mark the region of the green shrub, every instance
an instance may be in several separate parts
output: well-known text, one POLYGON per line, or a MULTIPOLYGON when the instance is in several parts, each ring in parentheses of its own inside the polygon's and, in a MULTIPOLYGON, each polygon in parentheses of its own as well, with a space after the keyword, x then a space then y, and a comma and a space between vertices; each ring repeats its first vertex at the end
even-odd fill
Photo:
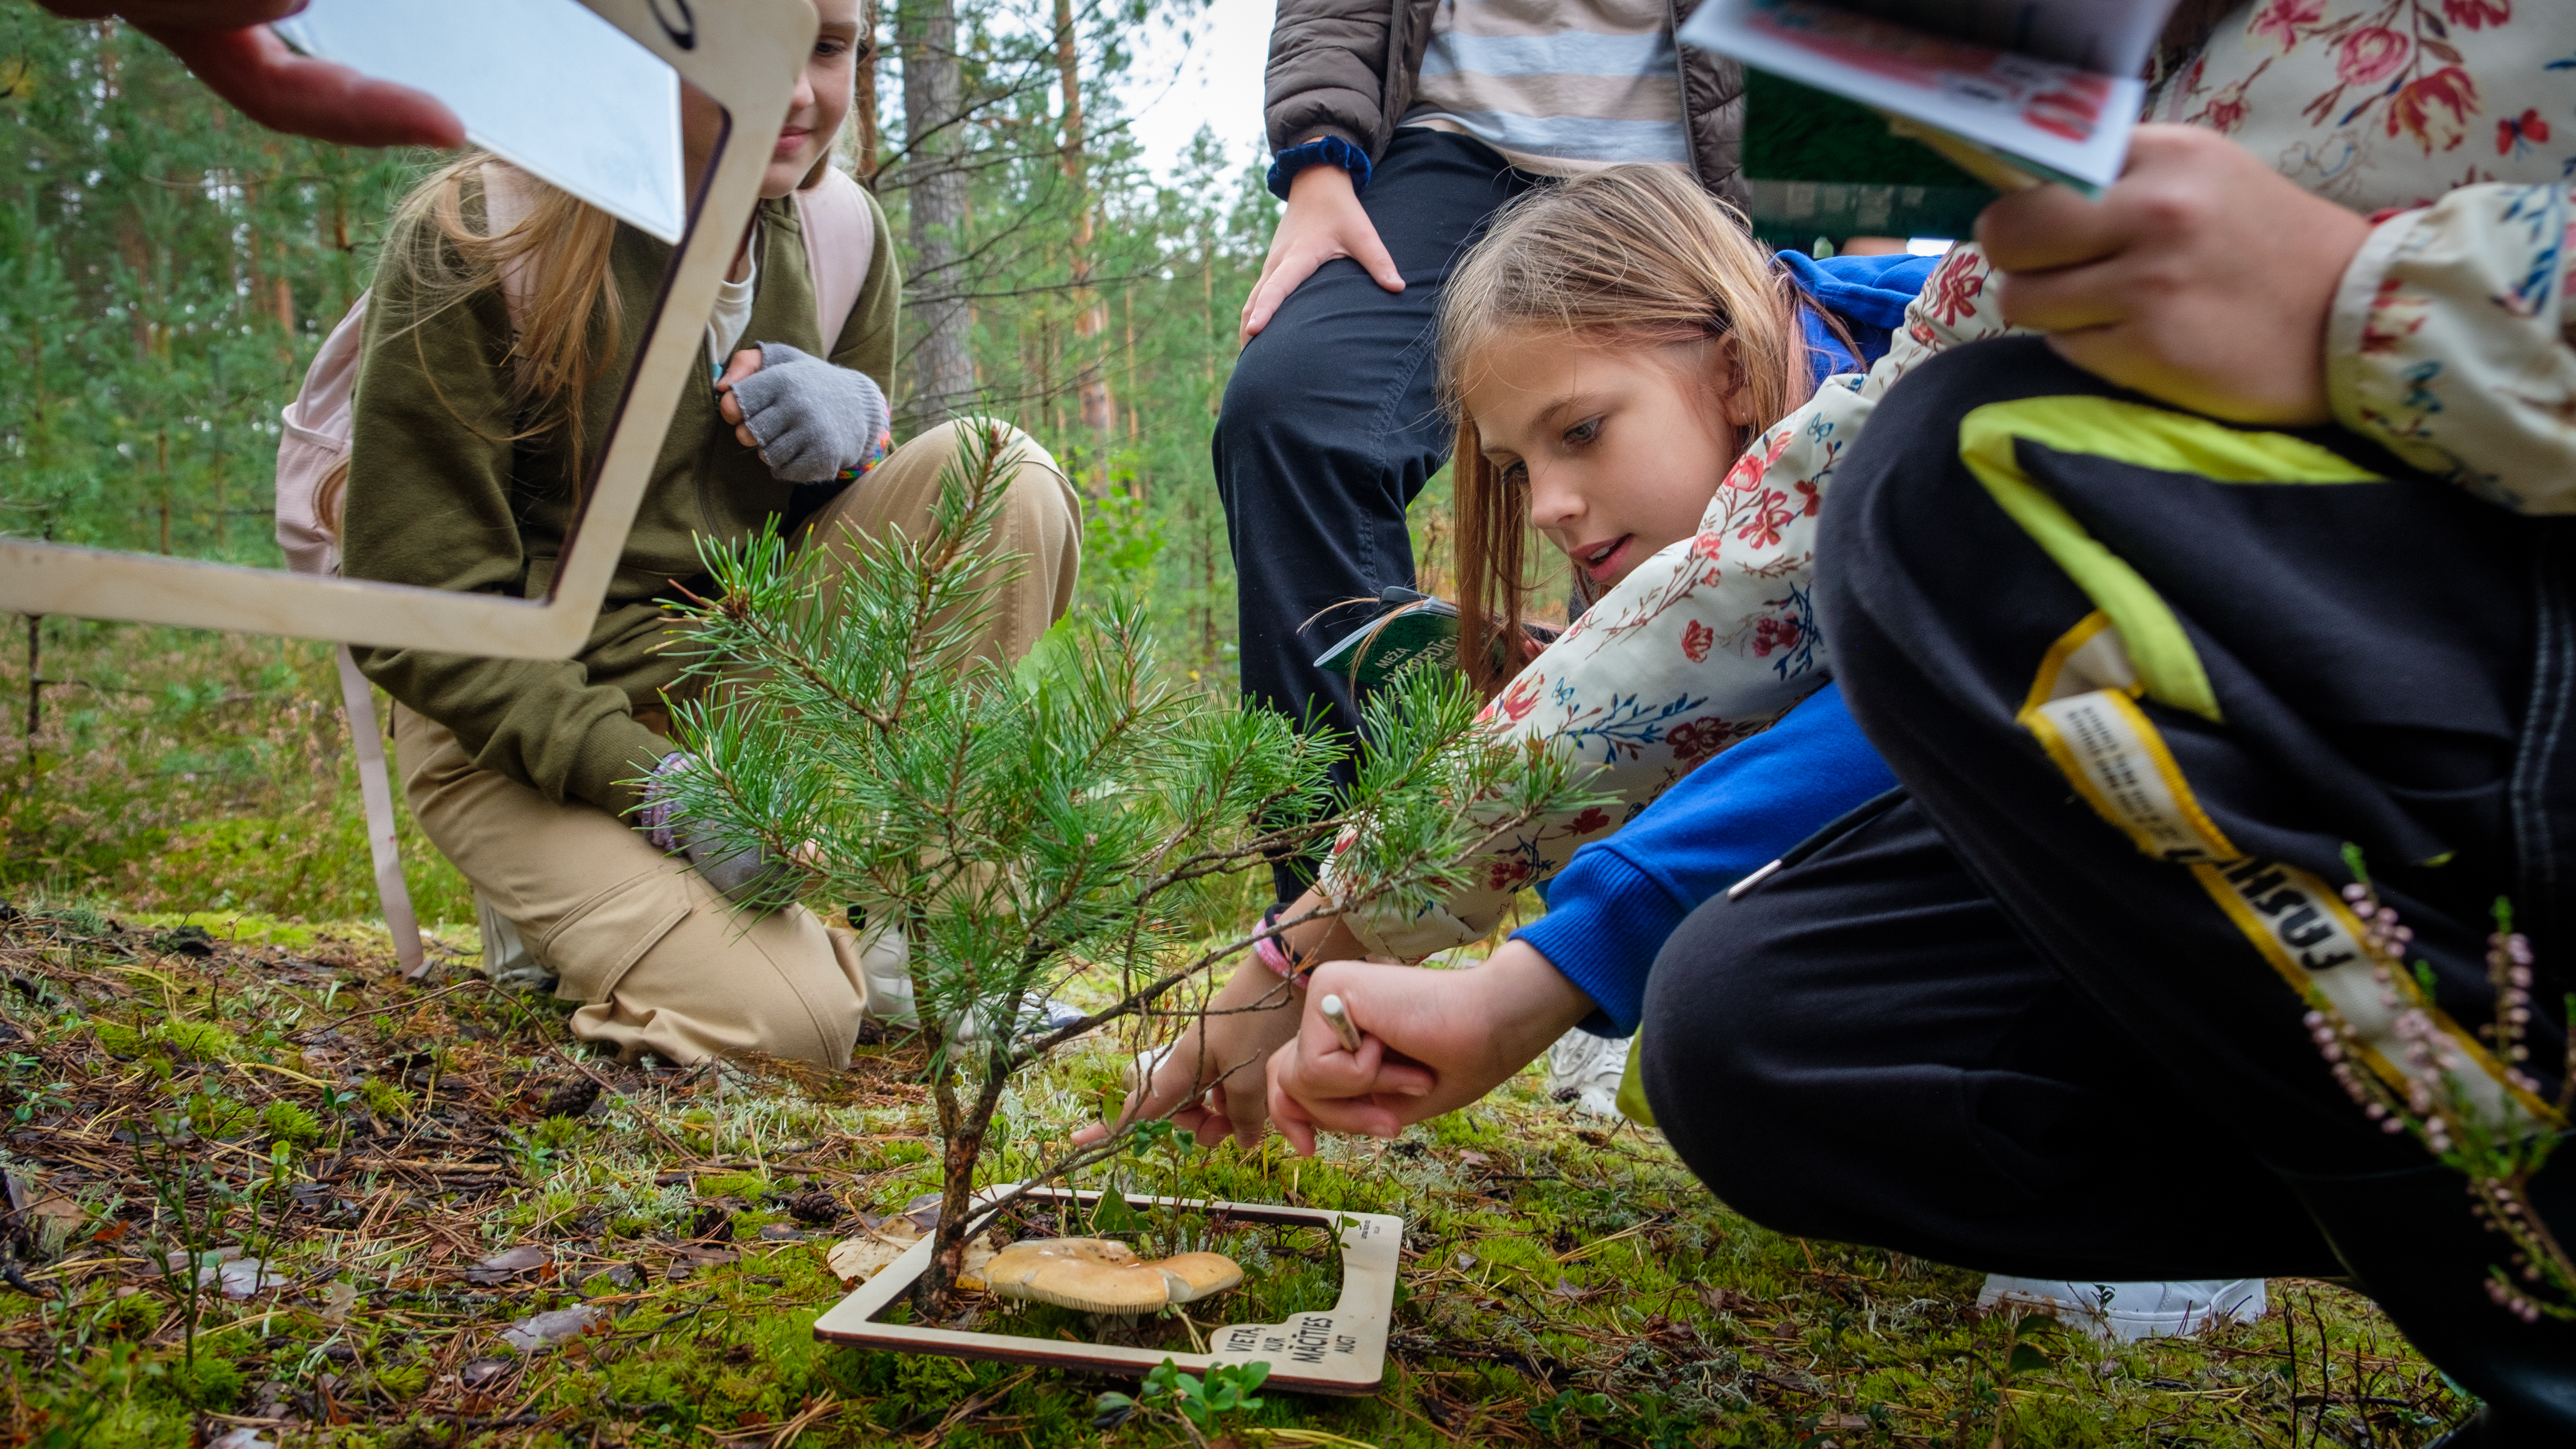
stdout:
POLYGON ((156 1034, 179 1055, 201 1061, 218 1061, 228 1059, 239 1047, 238 1039, 232 1033, 210 1023, 179 1020, 168 1022, 156 1034))
POLYGON ((695 1185, 699 1196, 708 1198, 728 1196, 756 1199, 767 1193, 772 1185, 767 1177, 759 1172, 743 1171, 699 1177, 695 1185))
POLYGON ((108 1021, 94 1022, 94 1029, 102 1047, 112 1055, 122 1058, 129 1058, 142 1055, 150 1040, 149 1033, 136 1028, 108 1021))
POLYGON ((248 1128, 256 1118, 253 1108, 215 1093, 202 1091, 189 1096, 184 1105, 191 1128, 200 1136, 218 1138, 234 1136, 248 1128))
POLYGON ((369 1078, 360 1086, 360 1093, 369 1108, 376 1116, 388 1119, 407 1116, 417 1101, 412 1093, 380 1078, 369 1078))
POLYGON ((309 1146, 321 1140, 323 1133, 322 1124, 311 1112, 293 1102, 279 1101, 270 1104, 262 1115, 263 1124, 274 1139, 300 1146, 309 1146))
POLYGON ((185 1358, 169 1362, 163 1382, 168 1393, 190 1407, 217 1412, 227 1411, 239 1402, 246 1381, 241 1369, 229 1361, 201 1350, 192 1365, 185 1358))
POLYGON ((162 1318, 163 1308, 159 1299, 147 1293, 137 1293, 113 1301, 100 1312, 97 1322, 101 1331, 115 1337, 134 1338, 150 1332, 162 1318))

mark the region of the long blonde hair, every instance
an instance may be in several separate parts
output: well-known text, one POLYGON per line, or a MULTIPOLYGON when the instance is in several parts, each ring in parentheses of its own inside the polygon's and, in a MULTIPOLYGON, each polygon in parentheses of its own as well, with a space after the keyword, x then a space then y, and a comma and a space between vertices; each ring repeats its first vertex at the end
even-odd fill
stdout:
POLYGON ((518 428, 511 440, 561 433, 566 439, 573 488, 581 485, 585 400, 619 351, 623 330, 622 303, 609 278, 615 218, 511 166, 508 179, 526 199, 525 213, 505 231, 475 230, 467 218, 468 183, 479 197, 489 168, 509 166, 480 150, 469 151, 424 179, 397 208, 391 231, 409 284, 410 312, 400 323, 416 337, 419 324, 489 288, 514 269, 526 277, 521 304, 513 310, 507 396, 518 428))
MULTIPOLYGON (((1744 217, 1672 167, 1630 163, 1532 191, 1507 209, 1448 279, 1440 307, 1441 398, 1457 426, 1453 465, 1462 662, 1481 691, 1495 693, 1530 657, 1522 622, 1538 581, 1530 574, 1527 481, 1508 481, 1485 457, 1461 397, 1480 350, 1507 332, 1535 329, 1564 334, 1576 345, 1653 347, 1728 341, 1735 381, 1755 420, 1738 445, 1800 405, 1811 392, 1807 347, 1799 321, 1801 290, 1751 235, 1744 217)), ((1724 378, 1710 376, 1710 406, 1717 407, 1724 378)))

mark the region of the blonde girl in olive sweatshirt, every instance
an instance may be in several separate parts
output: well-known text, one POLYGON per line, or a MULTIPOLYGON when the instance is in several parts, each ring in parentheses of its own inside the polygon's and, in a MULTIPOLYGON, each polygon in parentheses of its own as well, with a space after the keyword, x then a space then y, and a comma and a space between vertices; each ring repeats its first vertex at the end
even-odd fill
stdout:
MULTIPOLYGON (((794 191, 820 182, 852 96, 857 0, 821 0, 821 28, 763 179, 762 198, 709 322, 707 377, 682 393, 594 630, 572 660, 504 660, 406 650, 360 651, 361 667, 394 697, 398 767, 420 826, 557 977, 578 1037, 679 1062, 751 1052, 843 1065, 869 1003, 859 940, 799 907, 758 917, 729 903, 743 863, 693 857, 687 822, 646 817, 650 780, 689 763, 666 733, 679 666, 657 648, 669 631, 659 601, 700 576, 699 541, 738 539, 771 525, 847 557, 847 532, 924 531, 959 424, 938 426, 888 453, 885 427, 900 286, 883 215, 868 201, 873 248, 856 302, 836 337, 822 337, 794 191)), ((378 268, 353 412, 352 463, 344 508, 344 572, 355 577, 524 597, 544 597, 624 388, 636 331, 657 301, 669 247, 488 157, 468 156, 428 179, 401 208, 378 268), (525 215, 492 235, 492 211, 525 215)), ((1078 499, 1043 449, 1016 437, 1018 464, 993 545, 1009 578, 985 644, 994 658, 1020 655, 1069 603, 1079 562, 1078 499)), ((724 120, 715 104, 683 88, 689 175, 702 175, 724 120)), ((901 983, 900 942, 877 945, 876 979, 901 983)))

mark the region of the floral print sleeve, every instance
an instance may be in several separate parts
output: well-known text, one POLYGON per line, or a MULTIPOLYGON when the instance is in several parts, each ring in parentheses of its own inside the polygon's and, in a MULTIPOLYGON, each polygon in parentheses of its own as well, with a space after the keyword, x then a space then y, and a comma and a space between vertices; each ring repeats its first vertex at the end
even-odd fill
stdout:
MULTIPOLYGON (((1920 359, 1957 342, 2001 334, 1982 255, 1963 246, 1929 277, 1886 355, 1867 373, 1829 377, 1810 401, 1758 437, 1717 489, 1695 536, 1661 550, 1608 593, 1499 694, 1484 713, 1485 728, 1506 739, 1536 737, 1597 767, 1595 787, 1618 796, 1614 806, 1543 820, 1490 838, 1475 854, 1472 885, 1448 895, 1370 902, 1348 909, 1345 918, 1371 955, 1411 961, 1483 938, 1495 930, 1519 891, 1555 875, 1581 846, 1613 833, 1697 765, 1767 727, 1829 679, 1829 660, 1813 619, 1815 520, 1833 472, 1887 387, 1920 359)), ((1329 863, 1318 885, 1327 900, 1342 905, 1329 863)))
POLYGON ((2534 512, 2576 512, 2576 366, 2565 303, 2568 187, 2576 173, 2576 4, 2565 0, 2254 0, 2223 18, 2204 46, 2155 79, 2147 119, 2201 125, 2225 134, 2304 189, 2381 221, 2342 279, 2326 346, 2329 390, 2338 420, 2416 464, 2504 505, 2534 512))
POLYGON ((2344 276, 2331 319, 2327 348, 2329 393, 2339 420, 2421 467, 2506 507, 2544 515, 2576 512, 2576 311, 2568 308, 2570 187, 2490 183, 2461 187, 2430 206, 2402 213, 2376 226, 2344 276))

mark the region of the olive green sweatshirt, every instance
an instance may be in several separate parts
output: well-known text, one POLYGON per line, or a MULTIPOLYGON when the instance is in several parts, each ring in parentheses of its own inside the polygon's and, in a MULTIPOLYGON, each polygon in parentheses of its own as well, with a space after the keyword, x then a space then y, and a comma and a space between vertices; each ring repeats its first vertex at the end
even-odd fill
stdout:
MULTIPOLYGON (((739 540, 777 519, 782 530, 820 500, 776 479, 721 419, 703 348, 699 348, 595 626, 576 658, 560 661, 501 659, 396 649, 357 649, 359 667, 398 701, 450 729, 471 759, 560 801, 583 800, 621 814, 638 803, 634 784, 675 746, 636 715, 660 717, 682 665, 657 649, 671 629, 660 600, 676 597, 674 581, 702 586, 699 539, 739 540)), ((353 401, 352 464, 344 512, 343 572, 351 577, 530 598, 544 596, 579 511, 564 430, 516 441, 505 366, 511 329, 498 285, 414 324, 406 247, 447 245, 425 226, 389 239, 377 271, 353 401)), ((791 200, 761 202, 755 304, 737 349, 779 341, 890 383, 901 286, 886 219, 870 197, 876 247, 856 306, 828 352, 821 342, 798 214, 791 200)), ((585 396, 582 458, 600 457, 643 330, 658 297, 673 248, 620 223, 609 266, 624 318, 616 359, 585 396)), ((465 213, 479 227, 481 204, 470 183, 465 213)))

